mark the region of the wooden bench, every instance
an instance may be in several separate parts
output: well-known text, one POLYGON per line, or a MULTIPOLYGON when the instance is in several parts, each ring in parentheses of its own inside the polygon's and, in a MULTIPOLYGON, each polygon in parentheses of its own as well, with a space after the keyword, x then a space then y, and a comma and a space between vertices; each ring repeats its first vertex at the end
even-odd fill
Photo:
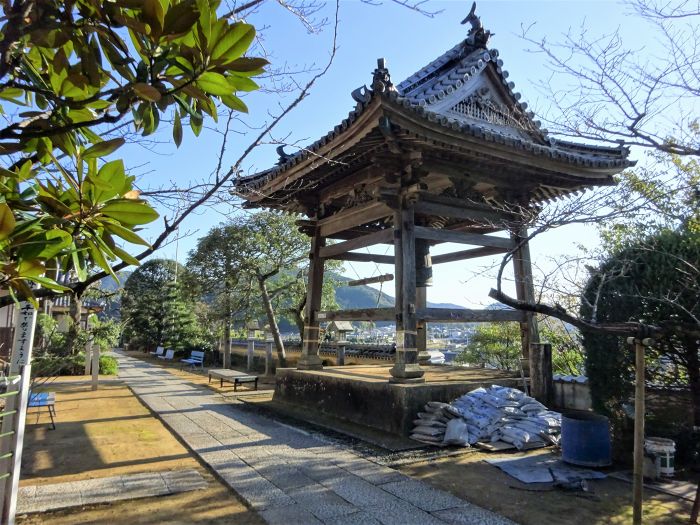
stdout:
POLYGON ((223 387, 223 381, 233 383, 234 387, 234 392, 237 391, 237 387, 239 384, 253 382, 255 390, 257 390, 258 376, 250 375, 246 373, 233 370, 223 369, 213 369, 208 371, 209 381, 211 383, 212 378, 220 380, 220 387, 223 387))

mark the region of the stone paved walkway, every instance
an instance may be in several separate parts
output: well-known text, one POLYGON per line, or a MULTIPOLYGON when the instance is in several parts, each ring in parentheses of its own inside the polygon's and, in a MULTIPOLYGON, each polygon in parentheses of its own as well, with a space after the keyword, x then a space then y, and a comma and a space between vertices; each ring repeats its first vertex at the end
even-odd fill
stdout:
POLYGON ((119 375, 145 404, 268 523, 288 525, 344 524, 425 525, 450 523, 477 525, 515 525, 511 521, 402 474, 320 440, 301 431, 262 416, 246 412, 209 389, 189 382, 149 363, 118 353, 119 375))
POLYGON ((120 500, 160 496, 207 488, 207 483, 198 471, 191 469, 173 471, 153 472, 108 477, 42 485, 31 485, 20 487, 18 497, 17 514, 42 512, 86 505, 107 503, 120 500))

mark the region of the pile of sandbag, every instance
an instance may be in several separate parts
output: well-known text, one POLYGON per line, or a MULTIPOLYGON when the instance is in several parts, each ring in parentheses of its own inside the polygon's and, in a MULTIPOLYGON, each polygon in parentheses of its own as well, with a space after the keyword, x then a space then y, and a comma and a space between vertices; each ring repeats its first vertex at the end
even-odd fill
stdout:
POLYGON ((447 403, 435 402, 429 402, 424 406, 424 411, 417 414, 417 418, 413 422, 415 426, 410 436, 413 439, 425 443, 438 446, 443 446, 443 441, 446 428, 449 421, 460 416, 445 411, 445 408, 449 406, 447 403))
POLYGON ((449 404, 430 402, 414 422, 416 426, 410 437, 419 441, 436 445, 448 445, 469 446, 479 441, 493 442, 502 441, 512 444, 519 449, 536 447, 558 442, 561 425, 561 414, 552 411, 520 390, 494 385, 488 389, 478 388, 458 398, 449 404))

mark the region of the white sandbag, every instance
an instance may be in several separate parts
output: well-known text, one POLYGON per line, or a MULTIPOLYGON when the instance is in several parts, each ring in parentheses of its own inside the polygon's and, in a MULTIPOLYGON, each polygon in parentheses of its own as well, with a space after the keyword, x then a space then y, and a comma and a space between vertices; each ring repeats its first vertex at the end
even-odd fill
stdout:
POLYGON ((414 428, 412 432, 423 434, 429 436, 442 436, 446 432, 445 428, 440 428, 429 426, 419 425, 414 428))
POLYGON ((461 419, 454 419, 448 423, 443 440, 444 445, 445 444, 464 446, 469 446, 469 435, 466 422, 461 419))

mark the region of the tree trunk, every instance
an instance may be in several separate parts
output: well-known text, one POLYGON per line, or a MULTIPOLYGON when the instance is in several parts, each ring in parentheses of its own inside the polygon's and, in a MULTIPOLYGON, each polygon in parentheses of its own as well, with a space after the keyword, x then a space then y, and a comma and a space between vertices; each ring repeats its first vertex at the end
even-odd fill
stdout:
POLYGON ((286 367, 286 356, 284 347, 274 313, 272 304, 270 299, 265 280, 262 276, 258 275, 257 279, 271 332, 274 339, 277 351, 279 366, 282 367, 286 367))
POLYGON ((71 322, 67 334, 67 349, 71 355, 77 354, 81 349, 79 343, 79 339, 82 329, 81 325, 82 315, 82 300, 80 296, 74 293, 71 297, 69 312, 71 322))
POLYGON ((224 339, 223 362, 223 368, 226 369, 230 368, 231 364, 231 327, 230 312, 226 317, 225 321, 224 330, 224 339))
POLYGON ((700 359, 698 358, 697 343, 694 338, 684 338, 683 344, 687 354, 687 367, 689 386, 691 395, 693 414, 693 426, 700 426, 700 359))
POLYGON ((303 315, 306 304, 306 295, 305 293, 301 301, 297 304, 297 308, 293 311, 294 319, 295 323, 299 332, 299 336, 300 340, 303 340, 304 326, 304 319, 303 315))

